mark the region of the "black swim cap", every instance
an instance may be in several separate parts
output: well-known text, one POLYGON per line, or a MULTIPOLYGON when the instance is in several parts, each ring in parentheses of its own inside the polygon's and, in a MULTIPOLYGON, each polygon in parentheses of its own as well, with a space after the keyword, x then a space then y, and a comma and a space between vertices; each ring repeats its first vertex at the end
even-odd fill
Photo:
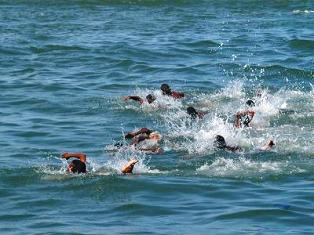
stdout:
POLYGON ((72 173, 86 173, 86 164, 83 162, 79 160, 76 159, 71 162, 71 163, 73 167, 72 168, 72 173))
POLYGON ((192 118, 196 118, 198 113, 197 112, 194 107, 191 106, 187 108, 187 112, 192 118))
POLYGON ((162 84, 160 88, 162 91, 164 95, 171 95, 171 90, 168 84, 162 84))
POLYGON ((246 105, 248 105, 250 107, 254 107, 255 105, 254 101, 250 99, 246 101, 246 105))
POLYGON ((225 148, 226 147, 226 143, 224 137, 220 135, 216 135, 214 142, 214 147, 221 149, 225 148))
POLYGON ((150 103, 151 103, 156 100, 156 97, 154 95, 150 94, 146 96, 146 98, 149 104, 150 103))

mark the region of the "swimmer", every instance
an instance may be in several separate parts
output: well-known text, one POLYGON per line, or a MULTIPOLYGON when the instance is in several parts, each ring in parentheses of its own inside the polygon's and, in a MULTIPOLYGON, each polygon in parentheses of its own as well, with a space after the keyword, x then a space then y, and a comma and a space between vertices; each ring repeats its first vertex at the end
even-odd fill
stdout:
POLYGON ((228 146, 225 141, 224 137, 220 135, 216 135, 215 138, 214 142, 213 144, 215 148, 219 149, 226 150, 234 152, 236 151, 240 151, 242 150, 241 147, 237 146, 228 146))
POLYGON ((163 150, 160 148, 159 144, 162 138, 158 131, 154 131, 147 135, 148 134, 141 134, 134 137, 133 138, 131 144, 132 145, 138 150, 143 151, 154 153, 162 153, 163 150))
POLYGON ((275 145, 275 144, 273 140, 269 140, 265 145, 259 148, 259 150, 264 151, 269 151, 273 149, 275 145))
POLYGON ((150 152, 153 153, 160 153, 163 151, 160 147, 159 144, 161 140, 162 136, 157 131, 153 131, 147 128, 142 128, 137 131, 127 133, 125 136, 126 139, 132 139, 130 145, 135 147, 137 150, 150 152))
POLYGON ((147 135, 147 136, 150 135, 153 131, 147 128, 142 128, 137 131, 130 132, 125 135, 125 139, 130 139, 142 134, 147 135))
POLYGON ((244 127, 250 127, 250 124, 255 114, 255 110, 254 112, 251 108, 255 106, 255 105, 254 101, 250 100, 249 99, 246 103, 246 104, 248 107, 248 109, 244 111, 236 113, 236 117, 234 126, 237 128, 244 127))
POLYGON ((78 158, 74 160, 67 166, 67 171, 71 173, 78 173, 78 174, 82 173, 86 173, 86 155, 83 153, 67 153, 67 152, 62 154, 62 158, 64 158, 67 160, 70 158, 78 158))
POLYGON ((132 100, 136 101, 140 104, 142 105, 142 104, 146 103, 150 104, 154 102, 156 99, 156 97, 154 95, 150 94, 148 95, 147 95, 145 99, 142 98, 138 96, 129 96, 123 97, 124 101, 132 100))
MULTIPOLYGON (((62 154, 62 158, 63 158, 67 160, 70 158, 78 158, 74 160, 67 166, 67 171, 71 173, 78 173, 78 174, 82 173, 86 173, 86 154, 82 153, 69 153, 67 152, 62 154)), ((125 174, 128 173, 132 173, 134 166, 138 161, 136 160, 130 160, 121 170, 121 172, 125 174)))
POLYGON ((180 99, 184 97, 184 93, 175 91, 172 91, 169 85, 167 84, 162 84, 160 88, 162 92, 163 95, 165 95, 173 97, 175 99, 180 99))
POLYGON ((190 116, 192 119, 196 119, 197 118, 201 119, 207 114, 206 112, 196 111, 194 107, 191 106, 187 108, 187 112, 190 116))

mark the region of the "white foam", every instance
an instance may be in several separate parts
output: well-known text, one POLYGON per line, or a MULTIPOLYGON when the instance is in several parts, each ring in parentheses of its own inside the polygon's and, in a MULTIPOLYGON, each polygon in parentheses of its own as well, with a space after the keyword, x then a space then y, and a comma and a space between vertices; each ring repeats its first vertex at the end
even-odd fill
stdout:
POLYGON ((290 174, 301 173, 305 171, 304 169, 301 169, 285 161, 270 161, 264 162, 260 161, 256 161, 242 157, 235 159, 226 159, 221 157, 216 159, 213 163, 209 164, 205 164, 197 169, 197 173, 200 174, 212 177, 224 177, 241 178, 245 178, 266 177, 270 175, 285 175, 290 174))
POLYGON ((106 168, 110 168, 115 170, 117 173, 121 173, 121 168, 127 164, 129 160, 134 159, 138 160, 138 162, 135 166, 133 172, 133 173, 142 174, 155 174, 160 173, 159 171, 155 169, 151 169, 148 165, 149 165, 150 157, 145 154, 144 152, 135 150, 132 146, 130 147, 122 148, 117 151, 112 158, 109 159, 106 163, 106 168))
POLYGON ((314 10, 293 10, 293 13, 296 14, 304 13, 307 14, 314 13, 314 10))
MULTIPOLYGON (((284 88, 276 92, 271 92, 266 88, 257 90, 256 96, 250 97, 245 95, 243 84, 239 79, 229 84, 225 89, 213 94, 202 94, 197 97, 200 101, 195 104, 203 104, 207 101, 209 109, 204 109, 206 105, 202 106, 203 110, 209 112, 203 120, 191 120, 186 113, 186 110, 169 110, 163 113, 161 123, 165 126, 168 139, 166 138, 165 143, 168 148, 178 151, 185 151, 191 154, 207 154, 213 152, 213 142, 215 135, 219 134, 225 137, 227 144, 232 145, 239 145, 243 148, 250 151, 255 151, 266 143, 269 139, 273 139, 277 144, 276 151, 288 151, 293 150, 299 152, 308 152, 313 144, 313 136, 308 134, 313 133, 313 127, 306 127, 302 128, 295 126, 295 134, 301 137, 303 136, 311 141, 305 142, 303 139, 298 141, 293 141, 293 146, 289 146, 292 140, 290 128, 282 128, 271 123, 272 120, 280 115, 284 118, 290 116, 290 118, 312 118, 314 113, 306 109, 312 108, 313 102, 313 86, 311 92, 305 92, 298 90, 291 90, 284 88), (234 114, 238 111, 245 110, 245 103, 247 99, 253 99, 257 105, 253 109, 256 113, 252 122, 252 128, 237 129, 233 127, 234 119, 234 114), (300 106, 299 99, 311 105, 300 106), (281 114, 281 109, 291 110, 291 112, 281 114)), ((195 106, 196 110, 199 107, 195 106)))

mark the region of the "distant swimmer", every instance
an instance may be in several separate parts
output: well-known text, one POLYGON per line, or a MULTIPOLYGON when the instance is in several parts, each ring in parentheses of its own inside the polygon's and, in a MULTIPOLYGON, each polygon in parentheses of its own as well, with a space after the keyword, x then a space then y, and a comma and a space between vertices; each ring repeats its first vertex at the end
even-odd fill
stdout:
POLYGON ((197 110, 193 107, 191 106, 187 108, 187 114, 190 115, 191 118, 195 119, 197 118, 201 119, 208 113, 200 111, 195 111, 197 110))
POLYGON ((273 140, 269 140, 265 145, 259 148, 259 150, 264 151, 268 151, 272 150, 275 146, 275 144, 273 140))
POLYGON ((162 92, 163 95, 170 96, 174 98, 175 99, 180 99, 184 97, 184 93, 175 91, 172 91, 169 85, 167 84, 162 84, 160 88, 162 92))
POLYGON ((67 171, 71 173, 78 173, 78 174, 82 173, 86 173, 86 155, 83 153, 67 153, 67 152, 62 154, 62 158, 64 158, 67 160, 70 158, 78 158, 74 160, 67 166, 67 171))
POLYGON ((153 131, 147 128, 142 128, 136 131, 130 132, 129 132, 125 135, 125 139, 131 139, 137 136, 142 135, 149 136, 153 131))
POLYGON ((235 122, 234 126, 237 128, 244 127, 250 127, 250 124, 255 114, 255 111, 251 109, 255 106, 255 105, 254 101, 250 100, 249 99, 246 103, 246 104, 248 107, 248 109, 244 111, 240 112, 237 112, 236 115, 235 122))
POLYGON ((148 95, 147 95, 145 99, 142 98, 138 96, 127 96, 122 98, 126 101, 131 100, 137 101, 139 104, 143 105, 142 104, 146 103, 150 104, 154 102, 156 99, 156 97, 154 95, 150 94, 148 95))
POLYGON ((131 139, 131 141, 130 145, 134 146, 137 150, 150 152, 155 153, 161 153, 162 151, 159 144, 161 140, 162 136, 157 131, 153 131, 147 128, 142 128, 138 130, 133 132, 130 132, 125 135, 125 139, 131 139))
POLYGON ((236 146, 229 146, 227 145, 225 140, 223 136, 219 135, 217 135, 216 134, 215 139, 213 144, 215 148, 225 150, 231 151, 234 152, 243 150, 240 148, 242 147, 236 146))
MULTIPOLYGON (((67 160, 71 158, 78 158, 74 160, 67 166, 67 171, 71 173, 78 173, 78 174, 82 173, 86 173, 86 161, 87 157, 86 154, 82 153, 67 153, 67 152, 62 154, 62 158, 66 159, 67 160)), ((130 160, 121 170, 121 172, 125 174, 128 173, 132 173, 134 166, 138 161, 136 160, 130 160)))

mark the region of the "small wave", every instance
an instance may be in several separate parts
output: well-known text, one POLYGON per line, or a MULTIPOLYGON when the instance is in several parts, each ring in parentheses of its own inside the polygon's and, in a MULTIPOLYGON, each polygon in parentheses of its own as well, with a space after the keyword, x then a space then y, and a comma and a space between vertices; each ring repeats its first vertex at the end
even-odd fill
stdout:
POLYGON ((309 14, 314 13, 314 10, 293 10, 293 13, 296 14, 300 14, 304 13, 305 14, 309 14))
MULTIPOLYGON (((101 3, 117 5, 121 4, 132 5, 140 5, 147 6, 164 5, 168 5, 166 6, 173 5, 180 5, 195 4, 195 2, 190 0, 174 0, 170 2, 166 0, 104 0, 99 2, 101 3)), ((86 4, 86 1, 82 1, 82 3, 86 4)))
POLYGON ((216 41, 208 40, 195 40, 191 42, 187 42, 181 43, 181 44, 190 48, 201 48, 216 47, 220 46, 220 43, 214 42, 216 41))
POLYGON ((10 55, 28 55, 28 54, 25 50, 21 48, 17 48, 11 47, 9 48, 4 47, 0 48, 0 53, 7 56, 10 55))
POLYGON ((289 41, 289 44, 291 48, 302 49, 306 50, 307 52, 311 52, 307 50, 314 50, 314 42, 313 40, 303 39, 294 39, 289 41))
POLYGON ((43 47, 30 47, 30 50, 34 53, 38 53, 38 54, 42 53, 46 53, 56 51, 82 51, 87 49, 82 47, 76 46, 58 45, 47 45, 43 47))
POLYGON ((272 77, 273 75, 280 74, 281 77, 294 78, 300 79, 301 78, 305 78, 312 79, 314 76, 314 72, 312 71, 302 69, 286 67, 281 65, 275 64, 271 64, 273 65, 265 65, 261 66, 257 65, 245 65, 244 67, 244 71, 252 72, 253 73, 257 71, 263 75, 264 79, 267 79, 272 77))

